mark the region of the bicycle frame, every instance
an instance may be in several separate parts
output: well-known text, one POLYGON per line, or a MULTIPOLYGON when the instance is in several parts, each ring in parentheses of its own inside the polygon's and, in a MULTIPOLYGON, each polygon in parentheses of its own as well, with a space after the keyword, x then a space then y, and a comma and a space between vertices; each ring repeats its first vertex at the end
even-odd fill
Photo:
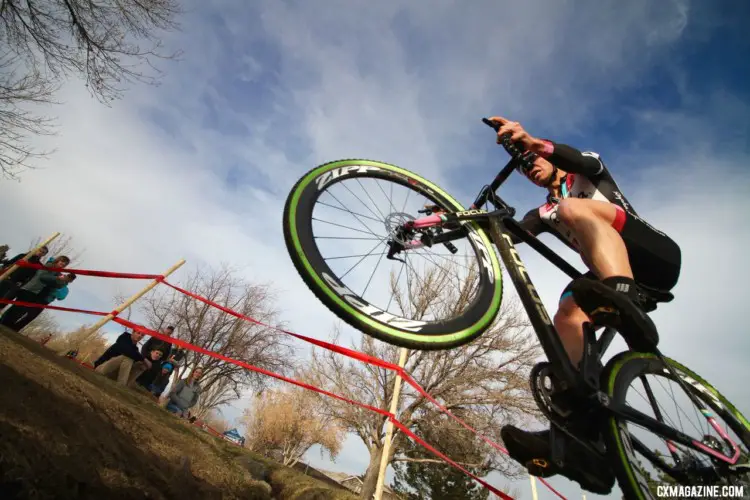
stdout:
MULTIPOLYGON (((588 400, 592 408, 603 409, 623 419, 651 430, 665 439, 671 453, 676 453, 675 442, 709 455, 730 465, 736 464, 741 455, 738 447, 708 413, 703 412, 710 424, 735 449, 731 458, 718 452, 665 424, 657 408, 657 420, 626 405, 611 402, 606 394, 599 390, 600 360, 616 334, 615 330, 607 327, 597 341, 593 325, 584 324, 584 349, 580 372, 576 370, 569 359, 552 321, 514 245, 511 234, 528 245, 573 279, 579 278, 582 274, 550 248, 533 235, 524 230, 514 218, 515 210, 507 205, 495 192, 515 169, 515 161, 511 160, 501 171, 489 186, 484 187, 469 210, 420 218, 408 223, 408 227, 421 229, 455 223, 475 222, 488 230, 506 268, 562 391, 570 391, 575 397, 588 400), (496 209, 490 212, 478 208, 490 202, 496 209)), ((636 438, 631 437, 634 448, 645 455, 663 471, 679 475, 683 472, 666 465, 636 438)), ((466 237, 466 232, 459 228, 431 237, 430 245, 446 243, 466 237)), ((422 242, 415 242, 405 248, 422 247, 422 242)))
MULTIPOLYGON (((513 283, 541 345, 563 390, 579 387, 578 382, 580 378, 569 359, 550 317, 537 292, 509 234, 512 234, 530 246, 562 271, 573 279, 580 277, 581 273, 536 237, 525 231, 513 217, 516 212, 494 193, 513 171, 515 163, 512 159, 496 177, 491 184, 483 189, 469 210, 437 216, 433 215, 412 221, 410 226, 416 228, 424 228, 453 223, 476 222, 488 230, 513 283), (491 212, 478 209, 488 201, 497 209, 491 212)), ((465 232, 459 229, 440 234, 432 238, 431 244, 445 243, 465 237, 465 232)))

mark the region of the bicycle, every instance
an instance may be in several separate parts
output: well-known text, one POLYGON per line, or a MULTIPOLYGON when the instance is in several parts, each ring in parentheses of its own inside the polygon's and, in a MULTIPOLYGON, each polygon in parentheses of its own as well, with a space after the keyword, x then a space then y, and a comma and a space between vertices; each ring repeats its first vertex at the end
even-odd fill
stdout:
MULTIPOLYGON (((552 460, 562 467, 565 454, 561 432, 581 442, 589 451, 609 461, 626 498, 645 499, 655 498, 653 471, 679 485, 744 486, 745 498, 750 496, 750 422, 728 400, 697 374, 661 353, 656 346, 648 350, 635 350, 626 337, 630 349, 619 353, 603 365, 601 360, 618 332, 613 328, 586 322, 584 326, 584 355, 578 372, 571 363, 510 235, 517 237, 572 279, 582 276, 579 271, 537 238, 523 230, 514 218, 515 212, 496 192, 525 157, 507 135, 500 140, 511 158, 490 184, 483 187, 468 210, 437 185, 412 172, 390 164, 368 160, 344 160, 323 164, 307 172, 290 191, 284 210, 284 233, 286 245, 297 271, 311 290, 332 312, 358 330, 390 344, 413 349, 433 350, 455 348, 469 343, 491 327, 500 310, 502 295, 502 275, 496 247, 548 361, 537 364, 530 374, 531 390, 539 407, 551 423, 552 460), (465 244, 473 254, 473 298, 455 315, 426 320, 388 311, 393 295, 385 310, 364 297, 384 256, 407 269, 407 286, 412 296, 409 273, 419 276, 409 257, 442 245, 453 257, 458 254, 457 242, 465 244), (645 375, 657 375, 676 383, 707 423, 706 433, 696 439, 673 427, 645 375), (347 188, 369 211, 370 215, 348 210, 337 196, 330 194, 340 206, 321 202, 321 197, 346 180, 357 182, 365 196, 361 198, 347 188), (583 443, 565 427, 573 407, 577 414, 591 415, 602 426, 599 443, 583 443), (320 250, 328 244, 321 239, 330 240, 331 248, 342 248, 343 240, 378 241, 367 254, 324 258, 320 250), (380 257, 362 293, 356 294, 343 279, 368 257, 380 257), (322 206, 350 213, 365 229, 320 219, 314 213, 322 206), (644 399, 653 409, 654 418, 624 402, 637 379, 646 391, 644 399), (666 444, 667 453, 655 452, 648 443, 633 436, 628 424, 652 431, 666 444), (314 236, 319 222, 367 235, 348 238, 341 236, 314 236), (388 200, 387 215, 376 206, 377 214, 364 199, 379 197, 378 190, 364 186, 363 182, 373 181, 388 200), (333 260, 359 257, 358 263, 340 277, 332 270, 333 260), (429 202, 417 210, 419 217, 405 211, 412 191, 429 202), (394 187, 408 189, 401 209, 393 202, 394 187), (377 234, 367 220, 382 223, 387 235, 377 234), (636 451, 652 466, 649 471, 635 455, 636 451), (724 428, 715 419, 720 416, 728 421, 724 428), (669 455, 675 461, 673 466, 664 461, 669 455), (380 186, 385 181, 391 196, 380 186), (492 211, 480 208, 492 205, 492 211)), ((639 286, 640 301, 646 313, 673 299, 671 293, 639 286)), ((483 118, 484 123, 497 130, 497 125, 483 118)))

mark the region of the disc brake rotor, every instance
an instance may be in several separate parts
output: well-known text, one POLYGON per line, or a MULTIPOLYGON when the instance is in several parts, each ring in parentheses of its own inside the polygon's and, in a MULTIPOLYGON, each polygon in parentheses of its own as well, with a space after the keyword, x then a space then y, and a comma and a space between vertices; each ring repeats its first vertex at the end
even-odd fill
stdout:
POLYGON ((405 223, 416 219, 415 217, 409 214, 400 212, 394 212, 385 217, 385 227, 391 240, 401 245, 405 246, 409 244, 412 240, 413 235, 407 232, 403 228, 405 223))

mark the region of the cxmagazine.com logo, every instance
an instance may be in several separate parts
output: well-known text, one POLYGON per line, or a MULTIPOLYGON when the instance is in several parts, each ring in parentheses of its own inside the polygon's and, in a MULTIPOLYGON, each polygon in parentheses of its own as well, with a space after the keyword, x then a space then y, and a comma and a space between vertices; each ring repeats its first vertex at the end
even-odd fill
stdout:
POLYGON ((656 489, 657 496, 661 498, 677 498, 681 499, 694 498, 706 499, 719 498, 745 498, 745 486, 735 485, 725 485, 721 486, 717 485, 703 486, 665 485, 659 485, 656 489))

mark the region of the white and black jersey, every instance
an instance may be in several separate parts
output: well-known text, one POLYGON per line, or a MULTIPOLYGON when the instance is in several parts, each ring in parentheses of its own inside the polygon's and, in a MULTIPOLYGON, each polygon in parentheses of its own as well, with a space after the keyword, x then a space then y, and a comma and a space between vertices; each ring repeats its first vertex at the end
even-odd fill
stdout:
MULTIPOLYGON (((546 203, 528 212, 520 223, 524 229, 534 235, 546 232, 551 233, 574 250, 579 251, 579 244, 572 230, 557 217, 560 200, 571 198, 588 199, 611 203, 617 207, 617 214, 611 226, 621 234, 626 245, 636 281, 664 290, 670 290, 677 282, 681 263, 680 249, 667 235, 643 221, 620 189, 599 155, 593 152, 581 152, 567 145, 552 143, 553 151, 546 159, 565 174, 560 185, 561 195, 559 199, 549 195, 546 203)), ((514 237, 514 243, 519 243, 519 239, 514 237)))

